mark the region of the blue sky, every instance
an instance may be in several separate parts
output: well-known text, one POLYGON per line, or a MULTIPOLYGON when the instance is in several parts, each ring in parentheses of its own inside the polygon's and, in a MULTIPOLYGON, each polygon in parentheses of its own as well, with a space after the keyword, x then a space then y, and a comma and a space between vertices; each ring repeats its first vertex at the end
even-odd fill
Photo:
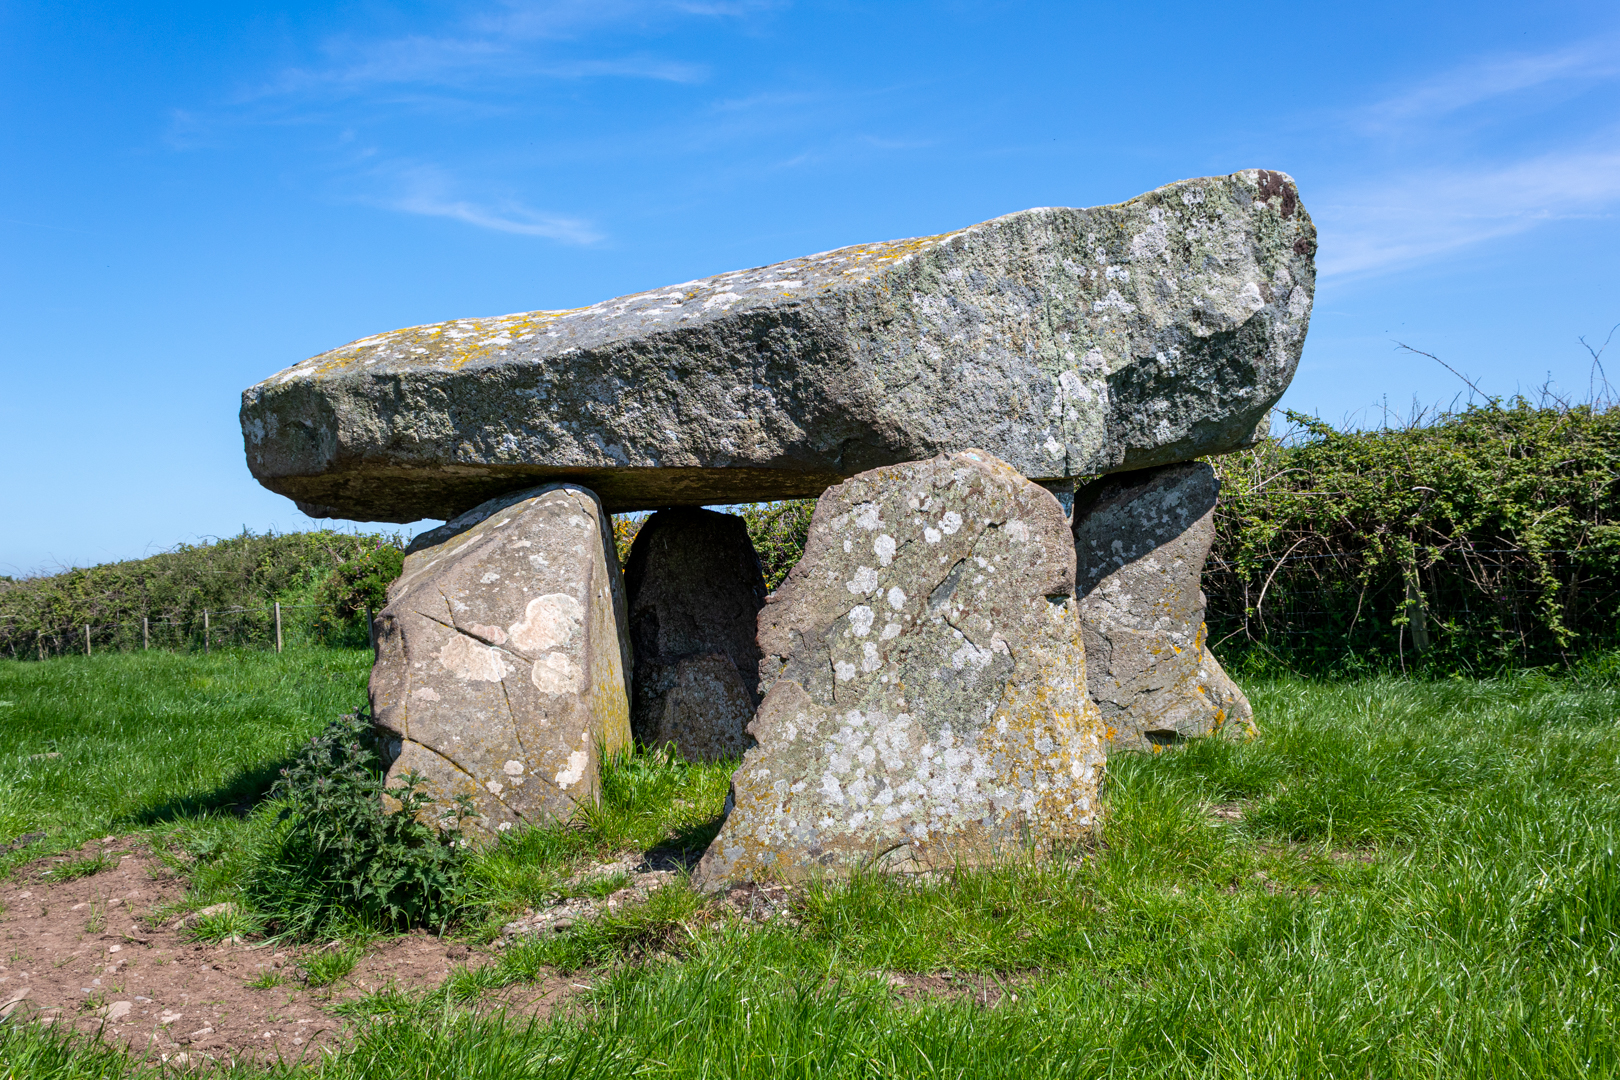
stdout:
POLYGON ((1546 379, 1584 395, 1592 363, 1579 338, 1599 344, 1620 316, 1620 11, 1611 3, 1162 4, 596 0, 592 2, 48 4, 8 0, 0 10, 0 574, 134 557, 204 536, 315 524, 248 476, 235 415, 241 389, 304 357, 381 330, 457 317, 581 305, 616 295, 859 242, 935 233, 1031 206, 1113 203, 1175 179, 1261 166, 1291 172, 1321 231, 1317 301, 1303 363, 1284 404, 1339 421, 1451 399, 1464 385, 1436 363, 1398 350, 1400 341, 1440 356, 1492 393, 1536 388, 1546 379))

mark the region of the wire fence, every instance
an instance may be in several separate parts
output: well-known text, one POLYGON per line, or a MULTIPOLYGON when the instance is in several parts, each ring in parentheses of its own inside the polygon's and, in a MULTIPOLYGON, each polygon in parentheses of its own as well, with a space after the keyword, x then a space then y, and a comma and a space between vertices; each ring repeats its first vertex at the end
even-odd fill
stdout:
POLYGON ((0 654, 17 660, 42 659, 56 656, 156 650, 205 653, 226 649, 260 649, 277 651, 313 645, 376 646, 371 609, 353 614, 329 605, 273 603, 263 605, 204 609, 189 615, 151 615, 114 621, 66 622, 34 627, 31 633, 17 626, 16 616, 0 616, 0 654))

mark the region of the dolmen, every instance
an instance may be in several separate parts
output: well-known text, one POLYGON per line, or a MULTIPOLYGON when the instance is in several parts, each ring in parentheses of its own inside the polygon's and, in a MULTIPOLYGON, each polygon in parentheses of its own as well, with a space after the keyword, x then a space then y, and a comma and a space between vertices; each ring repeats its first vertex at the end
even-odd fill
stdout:
POLYGON ((937 236, 857 246, 578 307, 462 320, 377 334, 304 361, 245 391, 240 416, 250 471, 311 515, 378 521, 446 520, 414 541, 381 618, 371 706, 394 752, 390 784, 417 775, 441 803, 471 797, 478 832, 566 819, 597 798, 600 763, 634 741, 704 761, 741 756, 724 825, 697 872, 704 888, 874 867, 909 870, 973 864, 1089 844, 1101 820, 1096 790, 1110 749, 1154 749, 1194 735, 1251 733, 1253 712, 1208 651, 1199 584, 1217 488, 1204 458, 1252 445, 1295 371, 1307 329, 1314 284, 1315 230, 1286 174, 1252 170, 1171 184, 1116 206, 1031 209, 937 236), (819 498, 804 558, 769 599, 740 519, 697 508, 796 497, 819 498), (609 515, 655 509, 621 574, 609 515))

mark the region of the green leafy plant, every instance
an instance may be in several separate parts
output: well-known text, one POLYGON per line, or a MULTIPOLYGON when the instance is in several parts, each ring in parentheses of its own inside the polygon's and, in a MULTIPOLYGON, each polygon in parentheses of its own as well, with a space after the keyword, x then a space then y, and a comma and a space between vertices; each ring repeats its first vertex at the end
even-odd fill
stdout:
POLYGON ((248 872, 244 895, 278 932, 308 939, 336 928, 362 926, 381 929, 444 925, 454 914, 461 870, 461 824, 472 811, 465 801, 448 814, 439 815, 419 776, 407 775, 404 785, 384 790, 384 765, 369 718, 357 713, 343 716, 310 742, 281 776, 272 793, 283 805, 265 846, 248 872), (393 813, 384 807, 385 796, 393 805, 393 813))
POLYGON ((326 577, 316 595, 316 603, 322 608, 321 623, 323 635, 330 644, 353 639, 352 644, 364 644, 369 639, 363 620, 367 611, 378 612, 387 604, 387 587, 402 573, 404 553, 398 543, 378 542, 374 547, 337 564, 326 577))
POLYGON ((256 978, 245 983, 246 987, 252 989, 270 989, 284 984, 286 980, 284 975, 279 971, 273 968, 264 968, 256 978))
POLYGON ((1497 670, 1507 666, 1569 662, 1576 654, 1611 644, 1620 630, 1620 410, 1593 405, 1533 404, 1521 398, 1415 417, 1406 424, 1371 430, 1342 430, 1294 411, 1286 414, 1295 431, 1212 461, 1222 481, 1215 546, 1203 583, 1209 599, 1210 639, 1252 659, 1270 657, 1296 669, 1412 667, 1497 670))
POLYGON ((757 504, 744 508, 742 514, 760 561, 767 588, 773 590, 781 584, 802 556, 816 501, 807 499, 757 504))

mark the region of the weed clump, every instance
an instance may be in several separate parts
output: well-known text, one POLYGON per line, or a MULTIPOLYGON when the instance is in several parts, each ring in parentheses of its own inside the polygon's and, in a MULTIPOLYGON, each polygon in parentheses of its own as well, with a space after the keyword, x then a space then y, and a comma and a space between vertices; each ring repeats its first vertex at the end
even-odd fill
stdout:
POLYGON ((281 802, 281 811, 246 877, 245 896, 276 932, 306 939, 334 931, 376 930, 445 925, 455 914, 460 886, 462 823, 471 811, 465 805, 432 823, 432 804, 421 777, 408 773, 404 785, 386 789, 398 809, 390 813, 384 806, 384 762, 368 717, 358 713, 345 715, 308 743, 274 786, 271 796, 281 802))

